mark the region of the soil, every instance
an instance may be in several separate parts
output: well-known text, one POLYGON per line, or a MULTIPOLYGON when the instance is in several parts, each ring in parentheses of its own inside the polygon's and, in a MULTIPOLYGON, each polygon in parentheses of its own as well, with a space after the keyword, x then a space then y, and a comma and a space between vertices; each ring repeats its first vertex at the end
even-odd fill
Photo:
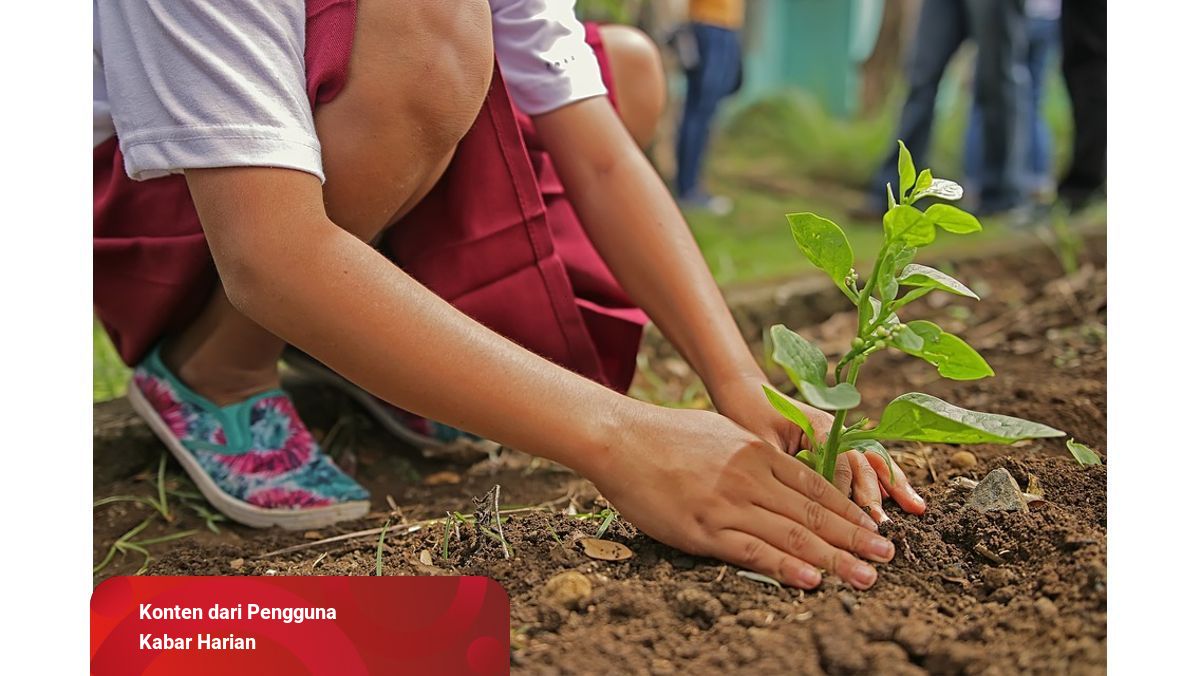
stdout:
MULTIPOLYGON (((391 523, 443 518, 413 532, 390 535, 383 546, 384 575, 459 574, 488 575, 500 581, 512 597, 512 671, 519 673, 751 673, 1036 674, 1101 673, 1106 667, 1106 466, 1079 467, 1060 439, 968 448, 975 464, 957 446, 898 444, 892 453, 930 504, 920 519, 890 508, 898 554, 871 590, 859 592, 828 579, 815 593, 779 588, 740 576, 735 568, 659 545, 617 518, 604 537, 625 544, 635 556, 615 563, 585 557, 577 540, 595 535, 601 521, 567 513, 598 513, 608 505, 590 483, 562 468, 509 450, 475 465, 426 459, 388 438, 339 393, 296 382, 292 390, 307 421, 373 494, 376 512, 362 520, 315 532, 258 531, 222 522, 209 531, 195 508, 173 500, 172 524, 155 517, 139 539, 199 528, 195 535, 150 547, 149 573, 187 575, 375 575, 377 536, 317 545, 320 538, 391 523), (1046 497, 1027 513, 979 513, 961 508, 968 493, 953 478, 979 479, 996 467, 1008 468, 1024 490, 1035 477, 1046 497), (499 484, 504 505, 543 505, 542 509, 510 515, 502 528, 514 555, 466 524, 459 527, 442 557, 446 511, 474 512, 472 499, 499 484), (583 574, 589 586, 574 576, 547 586, 549 579, 569 571, 583 574), (307 549, 261 557, 265 553, 300 543, 307 549)), ((931 366, 907 357, 882 355, 860 375, 865 411, 876 411, 904 391, 924 391, 965 407, 1027 417, 1058 427, 1106 457, 1106 278, 1103 236, 1089 240, 1083 266, 1067 276, 1047 248, 1037 246, 950 269, 984 297, 983 302, 918 302, 905 315, 928 317, 977 346, 999 375, 980 382, 939 380, 931 366)), ((95 496, 152 495, 161 447, 121 400, 98 405, 95 412, 95 496)), ((654 355, 634 390, 653 399, 695 395, 694 377, 653 338, 643 348, 654 355)), ((116 502, 95 509, 94 550, 99 562, 115 539, 154 513, 141 503, 116 502)), ((815 318, 802 333, 832 351, 851 332, 852 314, 815 318)), ((118 555, 96 577, 133 573, 143 562, 138 554, 118 555)), ((168 488, 190 490, 174 462, 168 464, 168 488)))

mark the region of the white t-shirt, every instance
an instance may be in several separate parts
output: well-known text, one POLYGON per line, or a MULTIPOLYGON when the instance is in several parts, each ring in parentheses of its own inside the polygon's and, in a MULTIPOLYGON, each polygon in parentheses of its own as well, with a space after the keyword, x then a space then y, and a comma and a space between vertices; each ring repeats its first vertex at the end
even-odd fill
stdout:
MULTIPOLYGON (((305 63, 305 9, 303 0, 208 1, 194 0, 94 0, 93 83, 93 115, 94 147, 116 134, 130 178, 144 180, 188 169, 231 166, 273 166, 308 171, 324 181, 319 145, 306 92, 305 63)), ((606 94, 597 62, 574 11, 575 0, 492 0, 493 38, 498 61, 515 104, 527 114, 538 115, 580 100, 606 94)))

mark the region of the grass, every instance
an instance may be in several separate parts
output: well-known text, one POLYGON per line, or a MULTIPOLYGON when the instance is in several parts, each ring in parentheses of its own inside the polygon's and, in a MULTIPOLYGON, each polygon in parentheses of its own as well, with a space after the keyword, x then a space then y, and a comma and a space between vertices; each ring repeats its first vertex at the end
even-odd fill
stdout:
POLYGON ((148 547, 189 537, 197 533, 195 529, 179 530, 155 537, 134 540, 146 529, 160 519, 168 528, 174 527, 177 519, 172 512, 169 497, 175 497, 182 505, 191 509, 204 519, 207 528, 215 533, 220 532, 215 523, 226 520, 222 515, 209 511, 202 497, 193 491, 182 491, 171 488, 169 484, 174 483, 174 477, 167 477, 167 454, 165 450, 160 457, 154 481, 155 496, 125 495, 115 495, 95 500, 93 504, 94 509, 117 503, 130 503, 150 508, 155 512, 120 536, 110 545, 104 557, 93 568, 93 576, 97 575, 107 568, 117 555, 140 554, 144 559, 134 575, 141 575, 147 570, 153 558, 148 547))

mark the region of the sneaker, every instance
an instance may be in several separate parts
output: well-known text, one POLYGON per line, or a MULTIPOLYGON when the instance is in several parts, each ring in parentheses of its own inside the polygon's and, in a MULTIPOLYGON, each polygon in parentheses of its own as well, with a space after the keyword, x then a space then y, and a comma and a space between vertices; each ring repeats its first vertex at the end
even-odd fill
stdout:
POLYGON ((290 398, 281 390, 276 388, 223 408, 202 397, 179 380, 163 363, 157 346, 134 370, 128 396, 135 411, 145 420, 187 472, 205 498, 230 519, 252 527, 279 526, 289 530, 319 528, 365 515, 369 509, 368 492, 342 471, 324 453, 298 415, 290 398))
POLYGON ((726 196, 720 195, 713 196, 702 192, 687 196, 678 199, 681 210, 692 211, 705 211, 719 217, 723 217, 732 213, 734 207, 732 199, 726 196))
POLYGON ((289 346, 284 353, 283 360, 289 368, 312 380, 332 386, 342 391, 360 404, 389 433, 421 451, 425 457, 471 461, 494 455, 500 448, 500 444, 440 422, 419 416, 394 406, 360 388, 306 354, 289 346))

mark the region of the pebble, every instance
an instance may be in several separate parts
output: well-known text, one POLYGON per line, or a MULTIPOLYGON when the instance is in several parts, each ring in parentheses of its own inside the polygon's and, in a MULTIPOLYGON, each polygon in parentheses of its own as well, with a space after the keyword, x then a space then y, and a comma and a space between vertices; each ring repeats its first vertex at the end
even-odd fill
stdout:
POLYGON ((593 595, 593 586, 589 579, 584 575, 576 571, 568 571, 556 575, 548 580, 543 587, 542 594, 543 601, 549 605, 568 610, 582 610, 593 595))
POLYGON ((969 469, 975 467, 978 463, 976 456, 969 451, 961 450, 952 455, 950 459, 950 464, 955 468, 961 470, 969 469))
POLYGON ((242 569, 245 563, 244 558, 237 558, 230 561, 230 567, 234 570, 238 570, 242 569))
POLYGON ((1011 511, 1028 512, 1029 510, 1019 485, 1009 472, 1003 468, 998 468, 989 473, 974 489, 966 502, 965 506, 981 512, 1004 511, 1011 511))

